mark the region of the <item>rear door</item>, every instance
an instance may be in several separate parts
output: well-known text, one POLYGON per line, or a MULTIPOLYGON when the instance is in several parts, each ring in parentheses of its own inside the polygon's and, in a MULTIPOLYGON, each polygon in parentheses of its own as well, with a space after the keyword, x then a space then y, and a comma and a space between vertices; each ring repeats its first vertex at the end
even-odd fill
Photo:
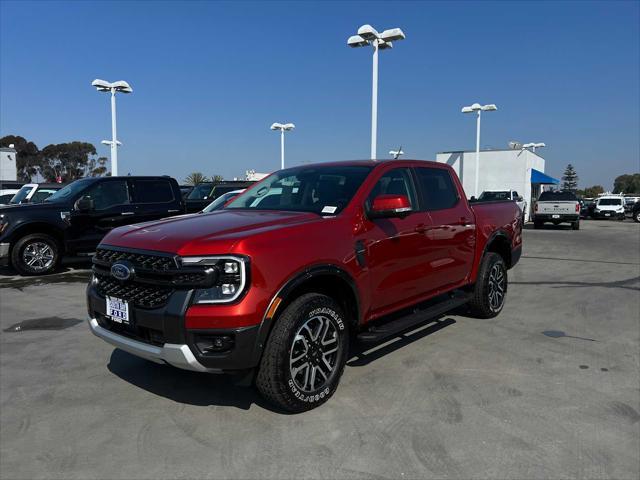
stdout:
POLYGON ((456 183, 447 169, 432 167, 419 167, 414 169, 419 190, 421 208, 428 212, 431 220, 424 233, 425 238, 429 245, 429 256, 427 263, 429 282, 429 288, 440 290, 450 288, 462 283, 472 270, 475 248, 475 217, 467 203, 459 194, 459 187, 456 183))
POLYGON ((169 178, 148 178, 146 179, 133 179, 133 196, 135 207, 134 214, 128 223, 137 223, 151 221, 176 215, 182 212, 180 208, 180 198, 176 198, 172 183, 169 178))
POLYGON ((133 207, 131 200, 129 183, 126 179, 115 178, 101 180, 89 187, 82 193, 81 197, 89 197, 93 202, 93 209, 87 212, 79 212, 76 208, 70 214, 70 227, 67 233, 67 242, 69 249, 75 252, 92 252, 104 236, 113 228, 127 224, 129 219, 133 214, 133 207))

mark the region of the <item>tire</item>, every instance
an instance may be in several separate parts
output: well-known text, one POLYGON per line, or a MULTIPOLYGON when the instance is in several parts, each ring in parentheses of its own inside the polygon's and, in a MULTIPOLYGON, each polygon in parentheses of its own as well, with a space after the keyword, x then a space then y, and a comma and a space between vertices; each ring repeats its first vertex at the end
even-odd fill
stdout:
POLYGON ((640 210, 634 214, 633 217, 634 221, 638 223, 640 223, 640 210))
POLYGON ((538 221, 534 221, 534 229, 539 229, 543 228, 543 223, 538 221))
POLYGON ((572 229, 573 230, 579 230, 580 228, 580 222, 578 221, 574 222, 573 221, 571 225, 572 229))
POLYGON ((256 380, 256 386, 261 395, 272 404, 284 410, 297 413, 313 409, 327 401, 336 390, 347 360, 349 340, 348 323, 341 309, 333 299, 322 294, 310 293, 299 297, 290 304, 277 319, 266 346, 260 363, 256 380))
POLYGON ((472 299, 469 304, 470 310, 472 315, 477 318, 492 318, 496 316, 501 312, 506 298, 508 283, 508 277, 506 265, 502 257, 496 253, 488 252, 483 257, 476 283, 474 287, 472 299))
POLYGON ((11 265, 22 275, 28 276, 39 275, 45 275, 51 273, 57 268, 60 258, 60 247, 57 241, 52 237, 45 234, 36 233, 27 235, 19 239, 13 247, 11 253, 11 265))

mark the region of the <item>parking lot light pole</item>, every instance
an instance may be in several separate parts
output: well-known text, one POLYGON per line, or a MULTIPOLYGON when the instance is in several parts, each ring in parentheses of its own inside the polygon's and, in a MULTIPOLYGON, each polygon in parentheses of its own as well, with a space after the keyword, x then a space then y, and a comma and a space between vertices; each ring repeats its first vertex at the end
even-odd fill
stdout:
POLYGON ((124 93, 132 93, 132 89, 126 81, 109 82, 99 79, 92 81, 92 85, 100 92, 111 92, 111 105, 112 127, 112 140, 102 140, 102 144, 110 145, 111 161, 111 176, 118 176, 117 153, 117 147, 123 144, 117 140, 116 119, 116 104, 115 95, 117 92, 124 93))
POLYGON ((369 45, 373 47, 372 87, 371 132, 371 159, 376 159, 377 153, 377 111, 378 89, 378 51, 392 48, 392 41, 397 41, 405 39, 403 31, 399 28, 392 28, 379 33, 371 25, 363 25, 358 30, 356 35, 350 37, 347 42, 348 46, 353 48, 362 47, 369 45))
POLYGON ((271 125, 271 130, 279 130, 281 134, 281 169, 284 169, 285 163, 284 157, 285 153, 284 132, 292 130, 295 128, 295 125, 292 123, 281 124, 276 122, 271 125))
POLYGON ((481 111, 493 111, 497 110, 496 104, 488 104, 483 106, 478 103, 475 103, 470 106, 466 106, 461 109, 462 113, 470 113, 477 112, 476 144, 475 173, 475 181, 474 196, 478 197, 479 193, 478 191, 479 185, 479 163, 480 141, 481 111))
POLYGON ((546 144, 541 142, 539 143, 528 143, 523 145, 522 147, 523 151, 525 149, 531 148, 533 153, 535 153, 537 147, 538 148, 546 147, 546 144))

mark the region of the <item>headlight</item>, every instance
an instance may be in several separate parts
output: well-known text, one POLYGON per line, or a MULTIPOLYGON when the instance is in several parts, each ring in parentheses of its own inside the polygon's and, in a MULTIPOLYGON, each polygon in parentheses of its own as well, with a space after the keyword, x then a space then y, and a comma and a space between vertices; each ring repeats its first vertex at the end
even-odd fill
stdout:
POLYGON ((244 292, 247 285, 248 267, 248 259, 238 256, 211 256, 209 257, 184 257, 181 259, 184 266, 193 267, 201 266, 214 269, 215 273, 215 283, 213 287, 202 289, 196 289, 193 302, 197 304, 228 303, 235 301, 244 292))
POLYGON ((9 222, 7 217, 3 214, 0 214, 0 234, 1 234, 5 231, 8 226, 9 222))

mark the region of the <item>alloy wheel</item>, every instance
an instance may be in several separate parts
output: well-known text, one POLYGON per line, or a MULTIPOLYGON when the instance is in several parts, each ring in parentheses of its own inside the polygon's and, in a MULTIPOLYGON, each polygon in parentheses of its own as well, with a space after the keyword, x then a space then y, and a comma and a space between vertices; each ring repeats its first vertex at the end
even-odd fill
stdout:
POLYGON ((37 242, 28 243, 25 247, 22 253, 22 259, 25 265, 34 271, 38 272, 48 270, 53 264, 55 256, 53 248, 47 243, 40 241, 35 241, 37 242))
POLYGON ((308 319, 298 330, 293 341, 290 357, 290 371, 291 377, 297 388, 305 392, 315 391, 323 387, 329 380, 337 365, 340 346, 337 327, 328 316, 319 315, 308 319))
POLYGON ((494 264, 490 271, 489 280, 489 290, 488 294, 489 300, 489 305, 492 311, 495 312, 501 309, 504 300, 506 288, 506 276, 502 265, 498 264, 494 264))

